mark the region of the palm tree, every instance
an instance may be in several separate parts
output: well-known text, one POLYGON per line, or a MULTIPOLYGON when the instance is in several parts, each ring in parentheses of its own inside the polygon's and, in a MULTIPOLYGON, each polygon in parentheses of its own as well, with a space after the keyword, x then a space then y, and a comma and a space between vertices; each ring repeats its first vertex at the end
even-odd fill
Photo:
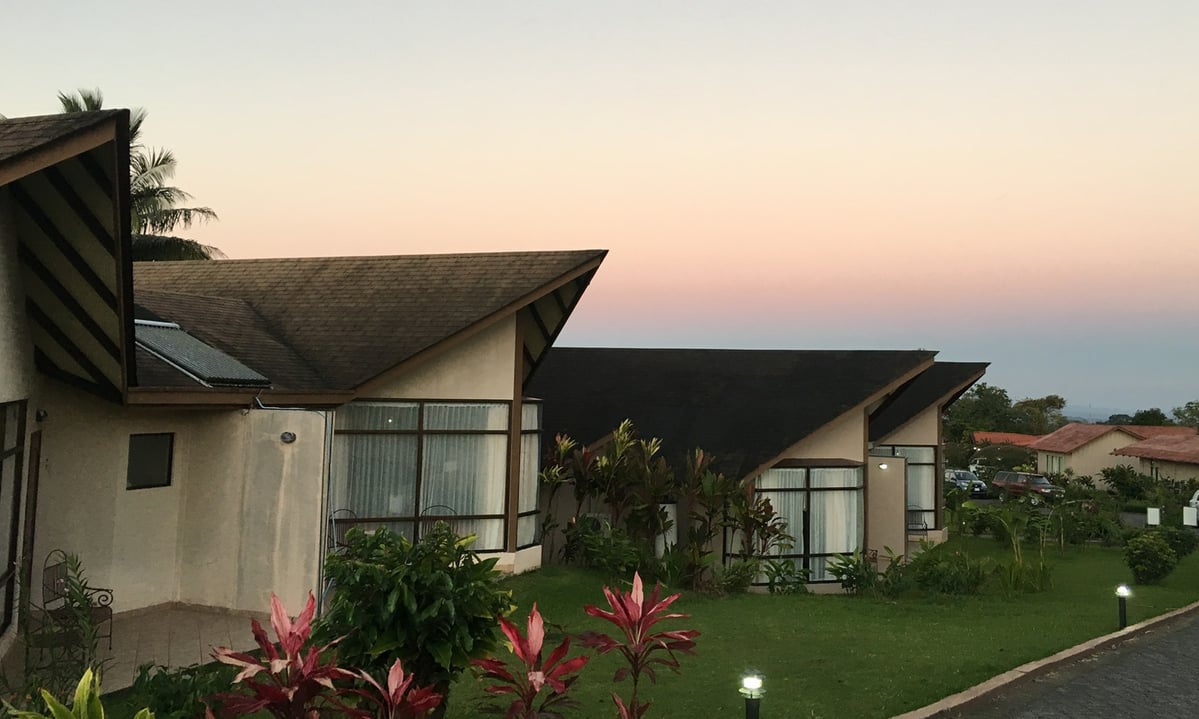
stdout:
MULTIPOLYGON (((219 249, 193 241, 167 235, 177 227, 188 228, 194 223, 219 219, 216 213, 209 207, 179 207, 180 203, 191 199, 191 195, 176 187, 167 184, 177 170, 177 160, 169 150, 144 147, 140 139, 140 131, 147 114, 143 108, 131 110, 129 134, 130 148, 130 207, 132 223, 132 256, 135 261, 151 260, 211 259, 225 256, 219 249)), ((99 111, 103 106, 102 91, 81 89, 75 94, 59 93, 58 97, 63 113, 99 111)))

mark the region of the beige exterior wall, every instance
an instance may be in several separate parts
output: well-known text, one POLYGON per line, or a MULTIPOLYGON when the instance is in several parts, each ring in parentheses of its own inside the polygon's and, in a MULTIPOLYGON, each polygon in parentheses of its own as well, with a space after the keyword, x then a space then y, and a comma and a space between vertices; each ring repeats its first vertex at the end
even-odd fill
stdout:
POLYGON ((476 399, 513 400, 513 394, 516 356, 516 320, 514 315, 493 324, 443 353, 407 371, 387 373, 363 386, 357 395, 364 398, 389 398, 467 400, 476 399))
POLYGON ((884 548, 889 548, 897 554, 907 553, 906 511, 906 460, 901 457, 869 457, 865 470, 866 484, 866 548, 878 550, 881 562, 885 557, 884 548), (886 469, 881 468, 882 463, 886 465, 886 469))
POLYGON ((786 450, 780 457, 785 458, 820 459, 838 458, 862 462, 866 445, 866 425, 863 411, 852 411, 833 421, 786 450))
MULTIPOLYGON (((1072 469, 1075 476, 1089 475, 1097 479, 1102 468, 1115 467, 1124 464, 1135 464, 1131 458, 1111 454, 1113 450, 1124 447, 1140 440, 1120 430, 1114 430, 1085 445, 1072 453, 1064 454, 1062 471, 1072 469)), ((1047 461, 1047 453, 1038 452, 1038 469, 1045 468, 1047 461)))
POLYGON ((0 187, 0 403, 29 397, 32 390, 32 349, 24 312, 24 294, 20 273, 17 238, 10 208, 11 201, 7 188, 0 187))
POLYGON ((907 424, 875 443, 879 445, 939 446, 939 430, 941 418, 941 414, 938 407, 934 406, 928 408, 907 424))
POLYGON ((1173 462, 1132 457, 1118 457, 1122 463, 1132 464, 1139 459, 1138 471, 1152 477, 1155 469, 1158 477, 1178 481, 1199 480, 1199 464, 1173 462))
POLYGON ((179 410, 119 407, 47 380, 36 404, 49 413, 43 429, 35 545, 32 555, 37 587, 41 565, 48 551, 61 549, 79 554, 92 583, 114 589, 114 609, 119 612, 176 601, 247 610, 265 610, 272 590, 292 607, 317 588, 323 518, 324 414, 295 411, 179 410), (175 432, 171 486, 127 491, 125 487, 130 433, 175 432), (283 444, 278 437, 285 430, 298 436, 294 444, 283 444))

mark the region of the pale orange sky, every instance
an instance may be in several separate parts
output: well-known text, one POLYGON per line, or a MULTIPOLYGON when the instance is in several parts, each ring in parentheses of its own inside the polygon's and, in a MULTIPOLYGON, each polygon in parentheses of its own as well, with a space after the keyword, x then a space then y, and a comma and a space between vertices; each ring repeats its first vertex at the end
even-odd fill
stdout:
POLYGON ((57 9, 30 4, 5 12, 10 31, 0 59, 9 68, 0 112, 13 115, 54 112, 56 90, 100 86, 112 105, 148 107, 147 140, 173 148, 182 163, 177 183, 220 213, 222 221, 184 233, 238 257, 604 247, 612 252, 563 338, 563 343, 802 347, 916 346, 942 349, 944 359, 991 360, 990 380, 1021 396, 1057 392, 1077 404, 1133 409, 1199 399, 1199 327, 1193 282, 1199 259, 1199 6, 1190 2, 1008 2, 818 3, 606 2, 294 3, 281 14, 265 3, 217 2, 182 9, 141 0, 118 0, 76 13, 65 25, 57 9), (175 32, 144 32, 130 17, 152 17, 175 32))

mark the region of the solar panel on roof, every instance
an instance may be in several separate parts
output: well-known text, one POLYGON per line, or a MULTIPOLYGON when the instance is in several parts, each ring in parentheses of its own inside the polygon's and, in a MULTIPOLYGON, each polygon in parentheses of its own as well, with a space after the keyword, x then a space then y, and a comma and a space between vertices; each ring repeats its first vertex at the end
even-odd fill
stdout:
POLYGON ((192 336, 173 323, 135 320, 135 336, 137 344, 209 385, 218 386, 265 387, 271 384, 269 379, 224 352, 207 344, 192 336))

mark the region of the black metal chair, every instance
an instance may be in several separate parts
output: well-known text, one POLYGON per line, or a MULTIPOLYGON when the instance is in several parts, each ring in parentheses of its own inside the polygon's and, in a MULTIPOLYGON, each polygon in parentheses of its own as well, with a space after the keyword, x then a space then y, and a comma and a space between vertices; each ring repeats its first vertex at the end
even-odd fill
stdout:
POLYGON ((69 557, 63 550, 52 550, 45 559, 42 572, 42 606, 32 608, 30 640, 33 649, 37 651, 41 668, 88 663, 96 658, 88 656, 100 639, 107 639, 108 650, 112 650, 113 624, 113 593, 111 589, 95 587, 82 583, 77 567, 73 577, 69 557))
POLYGON ((908 508, 906 513, 907 519, 907 531, 908 535, 917 534, 927 537, 929 529, 928 525, 925 519, 925 511, 918 508, 908 508))

